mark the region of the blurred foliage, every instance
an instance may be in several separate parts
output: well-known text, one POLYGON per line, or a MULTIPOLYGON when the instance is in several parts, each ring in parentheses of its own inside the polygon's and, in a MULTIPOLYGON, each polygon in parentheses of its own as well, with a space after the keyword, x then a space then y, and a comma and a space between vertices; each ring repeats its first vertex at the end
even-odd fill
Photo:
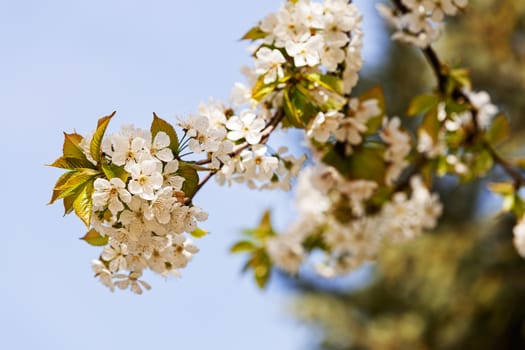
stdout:
POLYGON ((325 339, 322 348, 359 350, 372 349, 407 349, 525 349, 525 278, 525 261, 515 252, 510 235, 510 220, 506 220, 493 232, 489 233, 474 227, 462 228, 456 232, 428 235, 399 247, 386 247, 380 256, 373 281, 365 288, 352 294, 311 292, 307 293, 296 302, 295 312, 300 318, 318 323, 325 331, 325 339))
MULTIPOLYGON (((512 219, 506 217, 498 227, 488 231, 486 222, 479 223, 480 205, 489 198, 482 194, 487 183, 480 181, 459 185, 456 180, 448 177, 436 182, 436 188, 444 205, 445 212, 441 221, 443 232, 425 236, 401 247, 389 247, 380 255, 371 284, 358 292, 345 291, 340 288, 327 288, 328 283, 304 277, 290 281, 301 293, 295 305, 295 312, 298 318, 312 322, 323 331, 324 340, 320 347, 324 349, 402 349, 525 349, 525 261, 516 252, 512 244, 512 219)), ((503 144, 502 153, 523 153, 522 135, 525 130, 525 23, 525 0, 471 0, 465 13, 448 24, 446 35, 435 45, 440 57, 452 67, 468 67, 475 91, 487 90, 494 101, 511 119, 511 141, 503 144)), ((384 90, 388 114, 405 116, 413 96, 432 92, 436 81, 419 50, 391 42, 386 44, 383 65, 371 71, 365 70, 361 80, 360 91, 381 84, 384 90)), ((490 177, 500 179, 497 169, 490 177)))
POLYGON ((454 65, 459 65, 470 69, 475 89, 488 91, 496 103, 505 109, 513 120, 514 125, 520 128, 525 128, 525 100, 522 93, 525 88, 525 1, 517 0, 471 0, 469 6, 464 14, 455 18, 447 27, 447 34, 438 42, 437 49, 445 60, 454 65))

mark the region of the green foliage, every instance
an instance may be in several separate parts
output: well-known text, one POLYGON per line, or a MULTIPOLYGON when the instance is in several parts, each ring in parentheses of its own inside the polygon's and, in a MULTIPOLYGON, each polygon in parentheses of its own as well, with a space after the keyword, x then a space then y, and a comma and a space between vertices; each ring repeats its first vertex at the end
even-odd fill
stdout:
POLYGON ((253 27, 247 32, 242 36, 241 40, 249 40, 254 41, 265 38, 267 35, 267 33, 266 33, 259 28, 259 26, 254 26, 256 27, 253 27))
POLYGON ((510 126, 508 120, 504 114, 498 114, 493 120, 490 126, 485 134, 485 138, 489 143, 493 145, 497 145, 504 141, 509 137, 510 131, 510 126))
POLYGON ((191 234, 190 235, 196 238, 201 238, 207 235, 209 232, 200 228, 198 228, 189 233, 191 234))
POLYGON ((503 222, 495 236, 477 228, 425 236, 400 246, 389 246, 381 252, 372 281, 366 286, 354 292, 329 293, 320 291, 308 293, 299 299, 294 311, 303 319, 320 324, 326 333, 325 344, 333 344, 333 349, 364 350, 407 349, 421 350, 470 349, 484 350, 501 349, 521 349, 525 347, 525 333, 521 330, 525 319, 525 307, 522 301, 525 294, 525 281, 521 277, 525 272, 525 262, 516 252, 508 236, 509 227, 503 222))
POLYGON ((191 198, 196 192, 198 188, 199 182, 199 177, 196 169, 190 163, 179 161, 179 167, 177 171, 177 175, 184 177, 185 180, 182 187, 182 191, 184 192, 185 196, 191 198))
POLYGON ((91 229, 82 237, 79 239, 83 240, 89 244, 93 246, 103 246, 107 245, 108 241, 108 237, 106 236, 101 236, 99 232, 94 229, 91 229))
POLYGON ((422 114, 425 114, 431 110, 436 107, 439 101, 438 97, 434 94, 423 94, 417 96, 412 99, 408 108, 407 115, 410 116, 414 116, 422 114))
POLYGON ((177 156, 179 152, 179 142, 178 137, 173 126, 164 120, 158 117, 156 113, 153 113, 153 120, 150 129, 152 137, 152 141, 154 139, 158 132, 163 132, 167 134, 170 140, 169 148, 171 149, 175 156, 177 156))
POLYGON ((249 238, 238 241, 230 248, 230 252, 235 253, 248 253, 248 259, 244 266, 243 271, 252 270, 256 283, 261 289, 265 287, 270 278, 273 265, 269 256, 266 250, 266 240, 276 235, 271 223, 271 213, 267 209, 264 213, 257 227, 252 229, 247 229, 243 231, 249 238))
POLYGON ((92 138, 90 145, 90 152, 92 157, 97 163, 100 161, 101 153, 100 149, 102 140, 108 125, 111 119, 115 114, 117 112, 113 112, 113 113, 107 116, 100 118, 97 125, 97 128, 92 138))

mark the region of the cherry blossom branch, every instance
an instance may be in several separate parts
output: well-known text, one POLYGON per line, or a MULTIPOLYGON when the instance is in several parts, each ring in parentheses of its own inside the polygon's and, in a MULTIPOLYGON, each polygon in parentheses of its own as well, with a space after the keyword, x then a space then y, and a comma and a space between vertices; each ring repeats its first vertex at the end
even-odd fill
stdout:
MULTIPOLYGON (((443 68, 445 66, 440 59, 438 55, 430 45, 428 47, 421 49, 423 54, 433 71, 437 81, 440 94, 446 94, 446 86, 447 76, 443 68)), ((525 177, 513 167, 511 163, 506 160, 500 155, 496 151, 489 142, 483 142, 483 146, 490 154, 494 162, 498 165, 513 179, 515 187, 518 188, 525 185, 525 177)), ((469 97, 462 91, 456 88, 456 90, 452 92, 453 98, 460 98, 471 105, 473 129, 472 131, 474 135, 480 131, 477 118, 478 112, 477 108, 472 103, 469 97)), ((399 0, 392 0, 398 9, 403 13, 409 12, 408 8, 399 0)), ((417 171, 421 167, 416 165, 413 172, 417 171)), ((402 183, 396 187, 404 185, 402 183)))
MULTIPOLYGON (((262 137, 261 138, 260 144, 265 144, 268 140, 271 134, 277 127, 284 117, 284 113, 282 108, 279 108, 275 114, 266 126, 261 133, 262 137)), ((195 191, 191 197, 187 199, 187 202, 190 202, 204 185, 222 168, 223 164, 222 163, 220 168, 212 170, 207 174, 205 178, 200 181, 195 191)), ((233 151, 229 153, 229 156, 232 157, 238 156, 242 151, 252 145, 246 141, 234 147, 233 151)), ((194 164, 199 165, 205 165, 211 163, 211 157, 203 160, 195 162, 194 164)))

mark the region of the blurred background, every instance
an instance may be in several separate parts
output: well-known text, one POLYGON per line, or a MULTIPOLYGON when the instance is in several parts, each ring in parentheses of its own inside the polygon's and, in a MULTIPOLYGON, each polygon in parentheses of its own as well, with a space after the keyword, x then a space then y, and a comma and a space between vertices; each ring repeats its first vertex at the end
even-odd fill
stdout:
MULTIPOLYGON (((153 112, 175 124, 176 118, 196 111, 198 104, 211 97, 226 101, 233 83, 241 80, 240 67, 251 62, 245 45, 237 39, 282 2, 277 0, 240 2, 235 0, 201 2, 133 1, 0 0, 0 147, 7 152, 1 167, 5 201, 1 204, 2 234, 5 250, 0 256, 0 349, 137 349, 141 348, 238 349, 524 349, 524 264, 511 247, 512 218, 497 216, 498 199, 486 193, 483 181, 461 188, 450 178, 437 185, 447 209, 439 232, 382 254, 377 266, 367 266, 349 277, 329 282, 307 275, 292 279, 276 273, 266 291, 259 291, 249 277, 240 275, 243 259, 227 252, 242 228, 255 226, 263 209, 272 208, 278 229, 293 221, 293 197, 286 193, 249 191, 242 187, 222 188, 211 183, 195 200, 211 214, 204 226, 212 233, 196 243, 202 249, 177 280, 147 276, 154 289, 139 297, 126 292, 110 293, 93 278, 89 263, 100 251, 78 240, 86 230, 76 216, 62 217, 61 205, 46 206, 60 170, 44 166, 60 156, 63 131, 92 132, 99 117, 117 111, 110 130, 129 123, 148 129, 153 112)), ((500 150, 507 155, 519 155, 524 125, 525 51, 525 5, 513 0, 471 0, 472 7, 449 27, 437 50, 453 65, 472 67, 474 87, 488 91, 499 106, 511 115, 514 137, 500 150)), ((388 41, 389 33, 375 13, 372 0, 354 1, 365 14, 365 62, 361 90, 382 83, 387 95, 387 105, 391 115, 403 115, 411 96, 433 88, 433 76, 417 51, 388 41)), ((288 144, 300 148, 300 135, 291 132, 277 135, 273 145, 288 144)), ((502 176, 495 170, 494 179, 502 176)))

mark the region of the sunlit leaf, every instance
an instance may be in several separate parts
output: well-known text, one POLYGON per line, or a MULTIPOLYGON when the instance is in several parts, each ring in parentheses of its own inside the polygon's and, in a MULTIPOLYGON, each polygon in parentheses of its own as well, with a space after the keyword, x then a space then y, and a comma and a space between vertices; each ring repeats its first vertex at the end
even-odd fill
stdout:
POLYGON ((247 32, 245 33, 241 39, 242 40, 249 40, 254 41, 256 40, 265 38, 267 35, 267 33, 263 31, 257 26, 256 26, 252 28, 247 32))
POLYGON ((103 137, 107 127, 111 119, 115 114, 117 112, 114 112, 109 115, 99 119, 97 124, 97 128, 92 138, 90 145, 90 149, 91 157, 98 163, 100 160, 101 153, 100 149, 103 137))
POLYGON ((57 159, 52 163, 48 165, 50 166, 63 169, 74 170, 80 168, 94 168, 95 166, 84 157, 83 159, 81 158, 71 158, 61 157, 57 159))
POLYGON ((85 154, 80 146, 80 142, 82 141, 83 137, 80 135, 75 133, 69 134, 64 132, 63 155, 63 157, 68 158, 87 159, 85 154))
POLYGON ((438 117, 437 112, 437 108, 433 108, 427 113, 422 122, 419 128, 419 132, 424 131, 432 140, 436 144, 439 140, 439 135, 441 127, 438 117))
POLYGON ((101 236, 99 232, 92 228, 92 229, 87 232, 84 236, 79 239, 83 240, 93 246, 104 246, 108 244, 108 236, 101 236))
POLYGON ((434 94, 423 94, 417 96, 413 98, 409 105, 407 112, 407 116, 414 116, 427 113, 432 109, 436 107, 439 101, 438 97, 434 94))
POLYGON ((195 193, 198 187, 199 181, 199 177, 197 172, 192 166, 185 162, 179 161, 179 167, 177 171, 177 175, 182 176, 185 180, 183 184, 182 189, 186 197, 192 197, 195 193))
POLYGON ((490 144, 496 145, 504 141, 509 137, 510 131, 510 127, 509 122, 507 118, 504 114, 498 114, 492 121, 492 122, 485 134, 486 139, 490 144))
POLYGON ((264 83, 264 76, 261 76, 256 82, 252 90, 252 98, 258 101, 262 100, 275 90, 275 89, 277 87, 277 83, 272 83, 268 84, 264 83))
POLYGON ((75 171, 70 171, 61 175, 55 184, 52 196, 48 204, 51 204, 58 199, 59 195, 65 190, 58 189, 68 181, 70 177, 76 173, 75 171))
POLYGON ((308 80, 317 84, 323 88, 338 94, 343 94, 343 82, 338 76, 327 74, 312 73, 305 75, 308 80))
POLYGON ((102 170, 104 174, 107 178, 109 180, 113 178, 117 178, 121 179, 124 183, 126 183, 129 176, 129 174, 124 168, 124 166, 118 166, 114 164, 110 164, 104 161, 102 161, 102 170))
POLYGON ((285 89, 283 95, 283 105, 285 117, 284 125, 294 127, 300 128, 304 128, 305 125, 303 121, 301 120, 299 112, 292 100, 290 94, 290 89, 285 89))
POLYGON ((208 233, 209 232, 200 228, 198 228, 191 232, 190 233, 191 235, 196 238, 201 238, 207 235, 208 233))
POLYGON ((170 139, 170 143, 169 147, 176 156, 179 151, 179 142, 178 137, 174 128, 171 124, 162 119, 155 114, 157 113, 153 113, 153 120, 150 129, 152 136, 153 141, 158 132, 165 132, 170 139))
POLYGON ((494 183, 490 183, 488 186, 491 191, 498 194, 505 195, 513 194, 515 192, 515 188, 513 184, 509 182, 496 182, 494 183))
POLYGON ((76 198, 73 203, 73 208, 76 214, 84 223, 88 227, 90 226, 91 222, 92 209, 92 205, 93 183, 87 183, 83 188, 76 198))
POLYGON ((239 241, 233 245, 230 249, 230 253, 235 253, 251 251, 257 248, 257 247, 253 242, 245 240, 241 240, 243 241, 239 241))

